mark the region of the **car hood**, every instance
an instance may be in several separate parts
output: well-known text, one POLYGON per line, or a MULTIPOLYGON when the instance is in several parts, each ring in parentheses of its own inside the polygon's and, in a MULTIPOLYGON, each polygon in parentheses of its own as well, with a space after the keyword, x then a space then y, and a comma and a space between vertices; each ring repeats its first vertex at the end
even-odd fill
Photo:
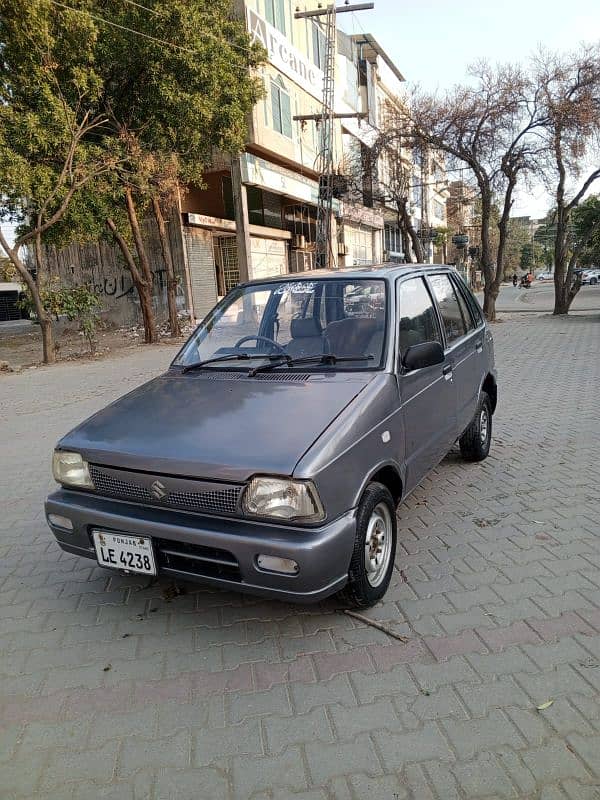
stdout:
POLYGON ((141 386, 94 415, 64 437, 57 445, 62 449, 79 451, 90 462, 123 468, 166 474, 230 481, 243 481, 255 473, 291 475, 300 458, 332 421, 371 380, 373 373, 356 373, 314 374, 302 379, 295 373, 265 373, 254 378, 224 372, 207 371, 200 373, 168 373, 141 386))

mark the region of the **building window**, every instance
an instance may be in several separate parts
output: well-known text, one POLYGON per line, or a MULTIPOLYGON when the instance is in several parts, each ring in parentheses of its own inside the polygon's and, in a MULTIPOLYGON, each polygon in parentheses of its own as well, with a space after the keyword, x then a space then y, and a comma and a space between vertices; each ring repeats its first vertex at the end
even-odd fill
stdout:
POLYGON ((414 182, 411 190, 412 194, 412 201, 414 205, 420 207, 421 203, 421 184, 420 179, 416 176, 412 177, 414 182))
POLYGON ((397 255, 402 253, 402 249, 401 236, 399 228, 390 224, 386 224, 384 233, 385 245, 385 249, 389 255, 393 253, 397 255))
POLYGON ((286 34, 286 27, 285 10, 286 0, 265 0, 265 15, 268 22, 274 27, 278 29, 281 33, 286 34))
POLYGON ((282 80, 279 76, 277 79, 271 81, 271 92, 273 127, 277 131, 288 138, 292 139, 292 122, 290 96, 286 89, 282 80))
POLYGON ((433 212, 436 219, 443 220, 445 215, 444 214, 444 205, 440 202, 434 199, 433 202, 433 212))
POLYGON ((312 58, 313 62, 319 69, 323 70, 325 65, 326 37, 320 24, 316 20, 311 20, 312 38, 312 58))

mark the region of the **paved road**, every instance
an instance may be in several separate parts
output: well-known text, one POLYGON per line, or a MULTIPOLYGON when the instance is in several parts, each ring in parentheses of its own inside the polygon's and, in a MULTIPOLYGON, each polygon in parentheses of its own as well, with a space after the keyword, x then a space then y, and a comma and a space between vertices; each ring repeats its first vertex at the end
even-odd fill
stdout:
MULTIPOLYGON (((551 282, 536 282, 528 289, 515 288, 509 284, 502 285, 500 294, 497 303, 497 310, 503 312, 552 312, 554 305, 554 286, 551 282)), ((572 303, 572 311, 579 312, 600 311, 600 285, 589 286, 585 285, 580 290, 572 303)))
POLYGON ((63 365, 0 377, 0 437, 2 442, 0 556, 0 799, 111 800, 355 800, 523 798, 589 800, 600 797, 600 438, 598 405, 600 317, 561 319, 532 314, 494 326, 501 379, 501 398, 492 455, 483 465, 465 465, 453 451, 400 510, 400 544, 394 582, 385 602, 368 613, 409 637, 406 645, 337 612, 335 601, 307 609, 190 586, 175 598, 164 580, 155 584, 110 574, 57 550, 46 528, 41 505, 49 484, 49 457, 54 440, 75 422, 158 370, 167 360, 167 347, 101 363, 63 365))

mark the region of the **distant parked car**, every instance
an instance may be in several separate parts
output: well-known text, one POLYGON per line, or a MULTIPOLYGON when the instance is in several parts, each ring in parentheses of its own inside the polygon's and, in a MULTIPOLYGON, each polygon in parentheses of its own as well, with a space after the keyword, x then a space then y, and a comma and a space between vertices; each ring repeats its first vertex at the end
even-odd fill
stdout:
POLYGON ((597 285, 600 281, 600 269, 590 269, 584 271, 581 278, 583 284, 597 285))
POLYGON ((554 274, 551 272, 547 271, 541 273, 536 276, 536 280, 541 281, 550 281, 554 279, 554 274))

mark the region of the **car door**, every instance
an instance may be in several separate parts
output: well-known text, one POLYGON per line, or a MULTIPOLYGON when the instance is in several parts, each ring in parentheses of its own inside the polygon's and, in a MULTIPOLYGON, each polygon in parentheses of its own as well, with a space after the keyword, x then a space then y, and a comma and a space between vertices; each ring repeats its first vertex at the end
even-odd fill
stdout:
POLYGON ((475 413, 482 376, 483 331, 477 330, 471 312, 455 278, 449 273, 441 273, 428 276, 439 310, 444 330, 446 343, 446 355, 451 365, 453 383, 456 395, 456 419, 457 427, 452 441, 462 434, 470 423, 475 413))
POLYGON ((448 449, 447 443, 456 428, 456 399, 449 362, 410 371, 406 371, 402 365, 402 358, 409 347, 430 341, 444 342, 432 296, 423 276, 401 279, 397 285, 398 329, 397 334, 397 372, 405 435, 405 487, 408 492, 442 459, 448 449))

